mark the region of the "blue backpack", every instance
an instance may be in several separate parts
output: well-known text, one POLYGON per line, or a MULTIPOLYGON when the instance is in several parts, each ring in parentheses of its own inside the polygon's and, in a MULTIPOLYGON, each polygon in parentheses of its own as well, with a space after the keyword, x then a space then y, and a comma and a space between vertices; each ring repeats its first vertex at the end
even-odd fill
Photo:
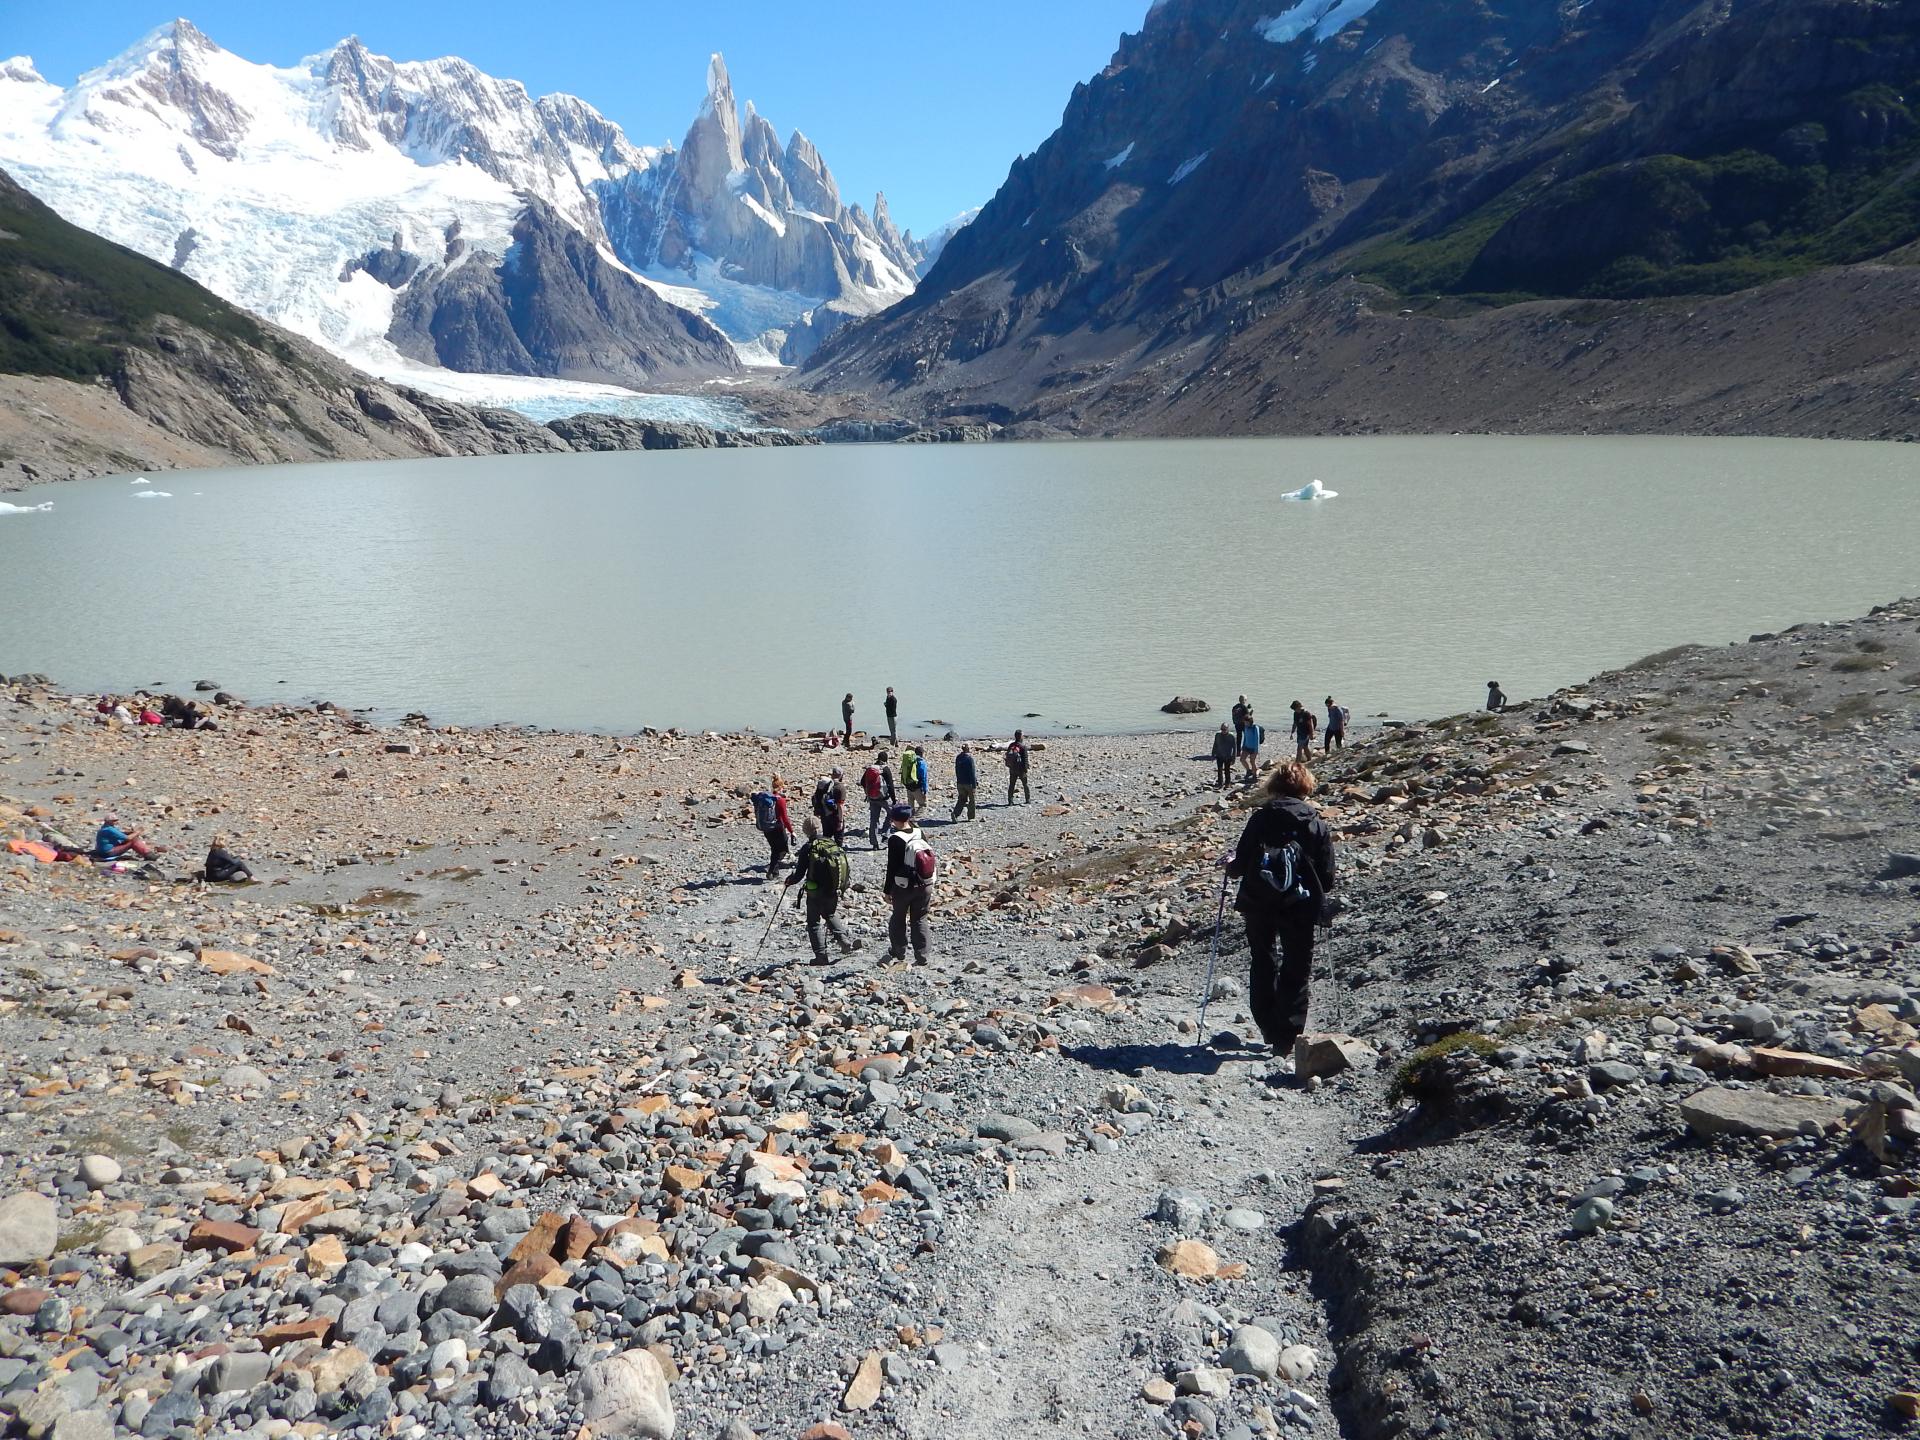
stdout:
POLYGON ((756 824, 763 832, 770 832, 779 828, 778 813, 776 799, 770 792, 759 792, 750 796, 756 824))

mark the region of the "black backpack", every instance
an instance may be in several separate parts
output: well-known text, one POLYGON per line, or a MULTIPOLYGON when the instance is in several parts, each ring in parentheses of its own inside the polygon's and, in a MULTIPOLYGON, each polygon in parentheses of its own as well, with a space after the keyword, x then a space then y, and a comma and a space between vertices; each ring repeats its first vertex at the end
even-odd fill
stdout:
POLYGON ((1288 815, 1295 832, 1277 844, 1261 846, 1255 879, 1268 901, 1283 909, 1318 903, 1324 886, 1306 850, 1310 832, 1296 818, 1288 815))

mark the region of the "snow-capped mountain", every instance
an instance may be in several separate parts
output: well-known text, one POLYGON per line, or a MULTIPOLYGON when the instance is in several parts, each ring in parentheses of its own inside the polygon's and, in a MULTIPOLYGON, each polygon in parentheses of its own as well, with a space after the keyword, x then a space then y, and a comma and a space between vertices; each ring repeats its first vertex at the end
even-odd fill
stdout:
POLYGON ((562 93, 538 98, 457 58, 399 62, 372 53, 354 37, 288 68, 252 63, 224 50, 179 19, 65 89, 42 78, 24 57, 0 63, 0 163, 69 220, 178 268, 224 297, 307 336, 374 372, 422 380, 421 366, 633 384, 737 369, 736 353, 771 362, 790 338, 839 313, 867 314, 910 292, 922 249, 894 230, 880 201, 872 214, 845 205, 812 144, 796 132, 785 148, 750 106, 742 124, 719 56, 710 68, 707 96, 681 150, 637 146, 585 101, 562 93))

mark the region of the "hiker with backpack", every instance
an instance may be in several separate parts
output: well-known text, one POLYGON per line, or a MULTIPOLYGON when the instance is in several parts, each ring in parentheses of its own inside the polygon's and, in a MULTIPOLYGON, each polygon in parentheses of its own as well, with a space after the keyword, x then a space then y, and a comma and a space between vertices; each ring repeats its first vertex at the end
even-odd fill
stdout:
POLYGON ((1031 795, 1029 782, 1030 762, 1030 752, 1022 731, 1017 729, 1004 757, 1008 773, 1007 805, 1012 806, 1016 786, 1022 791, 1024 803, 1031 804, 1031 795))
POLYGON ((1244 731, 1253 712, 1244 694, 1238 698, 1231 710, 1231 716, 1236 750, 1236 754, 1240 747, 1244 731))
POLYGON ((844 696, 841 706, 845 747, 851 749, 853 741, 855 705, 853 693, 849 692, 844 696))
POLYGON ((895 805, 889 814, 893 829, 889 841, 885 886, 890 907, 889 928, 889 959, 895 962, 904 961, 910 938, 916 963, 927 963, 930 948, 928 920, 933 882, 937 867, 935 855, 914 823, 912 807, 904 803, 895 805))
POLYGON ((823 835, 817 822, 810 817, 802 823, 806 839, 796 857, 794 871, 785 883, 788 888, 802 881, 807 934, 816 966, 830 963, 825 939, 829 933, 844 955, 862 949, 861 942, 851 938, 837 914, 838 903, 851 887, 850 863, 842 846, 831 836, 823 835))
POLYGON ((1316 716, 1296 699, 1290 705, 1292 715, 1291 726, 1296 748, 1296 760, 1304 763, 1311 759, 1313 739, 1317 728, 1316 716))
POLYGON ((897 744, 897 726, 898 702, 893 687, 888 686, 886 690, 884 709, 887 722, 890 743, 897 744))
POLYGON ((930 773, 923 747, 917 750, 910 748, 906 751, 907 760, 903 764, 903 775, 906 780, 907 798, 916 816, 927 808, 930 783, 930 773))
POLYGON ((750 797, 755 823, 769 844, 770 856, 765 875, 769 881, 775 877, 787 858, 793 833, 787 806, 784 780, 777 774, 771 778, 769 790, 755 793, 750 797))
POLYGON ((910 745, 902 748, 900 771, 900 787, 904 794, 904 803, 913 805, 919 774, 920 760, 913 746, 910 745))
POLYGON ((1331 695, 1324 698, 1327 718, 1323 744, 1323 753, 1328 753, 1337 748, 1344 749, 1344 737, 1350 715, 1348 708, 1336 704, 1331 695))
POLYGON ((844 823, 845 789, 842 769, 836 765, 827 776, 823 776, 817 781, 811 800, 811 808, 825 836, 838 844, 844 844, 844 823))
POLYGON ((1229 725, 1223 722, 1212 742, 1211 755, 1216 767, 1215 789, 1227 789, 1232 779, 1234 759, 1238 749, 1238 740, 1229 725))
POLYGON ((863 772, 860 783, 868 805, 867 839, 871 850, 880 849, 880 832, 894 799, 894 784, 887 753, 882 750, 863 772))
POLYGON ((1256 721, 1253 711, 1250 707, 1245 710, 1243 722, 1239 732, 1239 753, 1244 779, 1250 782, 1257 777, 1258 771, 1259 752, 1263 737, 1262 727, 1256 721))
POLYGON ((1266 784, 1267 801, 1253 812, 1227 865, 1227 874, 1241 881, 1234 908, 1243 916, 1250 954, 1249 1003, 1255 1023, 1277 1057, 1283 1058, 1306 1028, 1315 931, 1331 912, 1327 899, 1336 885, 1334 849, 1331 832, 1309 799, 1317 785, 1306 765, 1294 760, 1278 767, 1266 784))
POLYGON ((969 745, 963 743, 955 759, 956 800, 950 816, 950 821, 958 821, 964 809, 969 821, 977 819, 976 797, 978 782, 977 763, 969 745))

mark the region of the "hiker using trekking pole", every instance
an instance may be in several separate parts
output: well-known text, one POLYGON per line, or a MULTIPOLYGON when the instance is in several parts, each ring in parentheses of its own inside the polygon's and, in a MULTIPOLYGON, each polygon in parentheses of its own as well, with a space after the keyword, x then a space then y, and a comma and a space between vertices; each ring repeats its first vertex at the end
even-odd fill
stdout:
POLYGON ((853 732, 855 705, 853 693, 849 692, 844 696, 841 706, 845 747, 851 748, 853 741, 853 732))
POLYGON ((1232 779, 1234 759, 1238 748, 1238 742, 1230 726, 1223 721, 1212 742, 1211 755, 1216 767, 1215 789, 1227 789, 1232 779))
POLYGON ((963 743, 955 759, 956 800, 949 820, 958 821, 964 809, 969 821, 977 819, 976 797, 978 781, 977 763, 969 745, 963 743))
POLYGON ((889 815, 893 829, 889 841, 885 888, 890 907, 889 928, 889 960, 903 962, 910 938, 917 965, 928 962, 930 945, 927 920, 936 865, 934 853, 915 824, 911 805, 896 803, 889 815))
POLYGON ((770 881, 775 877, 787 857, 793 833, 788 811, 783 778, 776 774, 771 777, 769 790, 755 793, 750 798, 756 825, 768 842, 771 856, 766 867, 766 878, 770 881))
POLYGON ((871 850, 879 850, 881 830, 894 799, 894 786, 887 753, 882 750, 863 772, 860 783, 868 805, 867 836, 871 850))
POLYGON ((843 826, 844 822, 845 792, 842 768, 835 766, 829 774, 818 779, 811 800, 811 807, 825 836, 838 844, 844 844, 843 826))
POLYGON ((1303 763, 1309 761, 1312 755, 1312 744, 1317 726, 1316 716, 1298 700, 1294 700, 1290 706, 1292 715, 1291 727, 1296 747, 1295 759, 1303 763))
POLYGON ((1234 907, 1244 918, 1250 955, 1249 1003, 1256 1026, 1289 1072, 1288 1052, 1306 1028, 1316 926, 1330 922, 1332 906, 1329 897, 1336 884, 1334 847, 1331 832, 1309 800, 1317 785, 1306 765, 1293 760, 1278 767, 1266 785, 1267 800, 1250 817, 1227 866, 1227 874, 1241 881, 1234 907))
POLYGON ((884 709, 887 722, 890 743, 897 744, 897 728, 898 702, 893 687, 888 686, 886 690, 884 709))
POLYGON ((1023 793, 1023 803, 1031 804, 1031 795, 1029 783, 1030 761, 1030 752, 1022 730, 1016 729, 1012 740, 1005 752, 1005 762, 1008 774, 1007 805, 1012 806, 1016 785, 1023 793))
POLYGON ((851 938, 836 913, 841 897, 850 889, 850 864, 842 847, 831 837, 822 835, 817 823, 811 817, 803 822, 804 842, 796 858, 793 874, 784 882, 788 888, 802 881, 807 933, 816 966, 830 963, 825 937, 830 934, 844 955, 863 949, 862 942, 851 938))
POLYGON ((1351 711, 1336 703, 1331 695, 1324 698, 1327 718, 1323 744, 1323 753, 1328 753, 1337 748, 1344 749, 1344 737, 1351 711))

